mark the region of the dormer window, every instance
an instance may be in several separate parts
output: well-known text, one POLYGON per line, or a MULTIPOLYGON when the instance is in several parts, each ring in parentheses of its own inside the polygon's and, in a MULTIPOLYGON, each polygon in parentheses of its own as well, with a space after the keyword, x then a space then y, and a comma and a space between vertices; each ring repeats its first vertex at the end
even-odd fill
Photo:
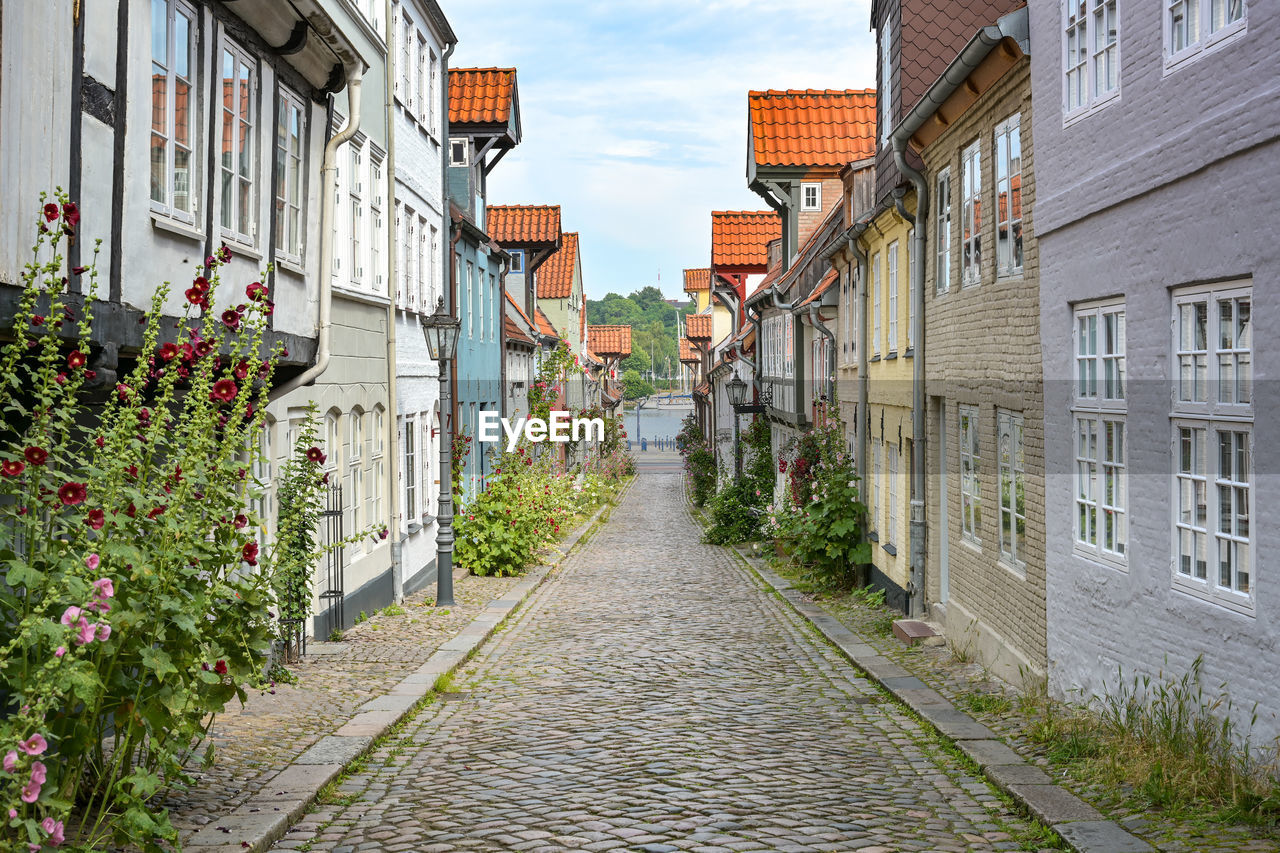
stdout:
POLYGON ((821 183, 801 183, 801 212, 822 211, 822 187, 821 183))
POLYGON ((469 161, 467 140, 463 138, 451 138, 449 145, 451 166, 467 166, 469 161))
POLYGON ((524 252, 521 250, 510 250, 511 259, 509 272, 515 274, 524 274, 524 252))

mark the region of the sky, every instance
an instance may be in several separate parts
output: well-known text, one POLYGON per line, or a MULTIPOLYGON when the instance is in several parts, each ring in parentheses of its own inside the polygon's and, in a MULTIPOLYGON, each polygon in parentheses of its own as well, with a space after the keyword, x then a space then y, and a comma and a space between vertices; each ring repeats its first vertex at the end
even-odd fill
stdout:
POLYGON ((516 67, 524 140, 489 175, 489 204, 561 204, 563 230, 580 232, 584 285, 589 299, 659 284, 668 298, 682 297, 682 269, 709 265, 711 210, 766 210, 765 202, 746 187, 748 89, 866 88, 875 86, 875 44, 869 25, 869 0, 440 0, 459 41, 450 67, 516 67))

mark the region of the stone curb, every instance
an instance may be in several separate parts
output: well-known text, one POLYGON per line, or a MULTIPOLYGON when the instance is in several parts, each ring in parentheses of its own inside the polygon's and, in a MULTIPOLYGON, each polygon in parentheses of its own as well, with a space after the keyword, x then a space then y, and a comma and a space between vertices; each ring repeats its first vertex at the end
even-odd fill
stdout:
POLYGON ((991 782, 1061 837, 1070 849, 1079 853, 1152 853, 1155 848, 1104 817, 1096 809, 1050 779, 1041 768, 1029 763, 986 727, 959 709, 909 671, 879 653, 828 612, 807 599, 786 580, 763 565, 759 559, 730 548, 754 573, 870 678, 949 739, 982 770, 991 782))
MULTIPOLYGON (((183 842, 182 850, 205 853, 261 853, 286 834, 291 826, 304 816, 326 786, 339 777, 346 766, 368 750, 372 743, 401 721, 419 701, 431 692, 440 676, 453 672, 472 656, 529 597, 543 584, 611 507, 602 506, 561 544, 551 562, 530 569, 524 579, 498 600, 491 601, 477 617, 456 636, 440 645, 427 661, 382 695, 366 702, 351 719, 333 733, 322 738, 267 783, 248 802, 208 823, 183 842)), ((636 481, 634 476, 617 497, 618 504, 636 481)))

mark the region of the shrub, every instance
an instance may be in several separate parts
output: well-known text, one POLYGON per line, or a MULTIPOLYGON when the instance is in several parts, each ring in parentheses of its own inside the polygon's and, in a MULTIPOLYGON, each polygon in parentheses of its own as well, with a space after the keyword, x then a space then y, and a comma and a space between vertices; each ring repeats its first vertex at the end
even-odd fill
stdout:
POLYGON ((677 447, 684 457, 685 470, 689 477, 693 503, 701 508, 715 492, 717 474, 716 461, 714 455, 706 443, 695 417, 691 414, 684 419, 681 431, 677 434, 676 441, 677 447))
POLYGON ((772 495, 774 482, 770 427, 765 419, 757 416, 741 438, 741 451, 745 457, 743 474, 739 482, 729 482, 709 500, 711 523, 706 535, 707 541, 717 545, 754 539, 760 535, 765 513, 772 495))

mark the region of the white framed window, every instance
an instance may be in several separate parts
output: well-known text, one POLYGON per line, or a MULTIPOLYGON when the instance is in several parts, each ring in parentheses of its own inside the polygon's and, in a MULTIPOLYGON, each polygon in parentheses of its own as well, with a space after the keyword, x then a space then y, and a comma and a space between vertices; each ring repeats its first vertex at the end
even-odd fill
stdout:
POLYGON ((256 179, 258 169, 255 121, 257 114, 258 78, 255 61, 249 53, 232 40, 224 36, 220 52, 221 135, 220 152, 220 225, 224 235, 242 244, 254 245, 256 240, 255 216, 256 179))
POLYGON ((801 211, 805 212, 822 211, 822 184, 818 182, 806 182, 801 184, 801 211))
POLYGON ((961 475, 960 483, 962 534, 965 539, 974 543, 981 543, 982 501, 978 410, 976 406, 958 405, 959 425, 959 451, 961 475))
POLYGON ((416 273, 416 291, 420 300, 418 309, 425 313, 429 313, 434 310, 434 295, 430 290, 431 267, 432 259, 430 254, 429 227, 425 219, 419 219, 418 223, 416 252, 417 262, 415 267, 416 273))
POLYGON ((898 262, 899 248, 899 243, 895 241, 888 245, 886 252, 887 273, 886 278, 888 308, 887 349, 890 353, 896 353, 898 346, 898 336, 899 316, 898 312, 899 292, 898 262))
POLYGON ((873 504, 870 511, 870 525, 872 531, 878 531, 883 504, 881 498, 881 474, 883 469, 882 460, 884 449, 883 439, 872 442, 872 466, 873 504))
POLYGON ((451 166, 466 166, 469 162, 469 147, 468 142, 465 138, 459 137, 454 137, 449 140, 449 154, 451 166))
POLYGON ((196 224, 195 148, 198 120, 199 65, 196 61, 197 14, 194 8, 181 0, 151 0, 152 121, 150 139, 150 197, 152 209, 192 225, 196 224))
POLYGON ((443 292, 441 254, 438 228, 432 224, 429 228, 428 256, 429 260, 429 267, 426 278, 430 285, 430 300, 424 307, 426 313, 434 312, 436 303, 443 292))
POLYGON ((382 492, 385 481, 385 426, 383 410, 379 407, 375 407, 371 415, 370 455, 371 459, 369 468, 371 477, 367 494, 368 512, 368 524, 379 525, 384 522, 382 492))
POLYGON ((468 338, 474 338, 475 334, 475 321, 476 315, 475 296, 476 284, 475 280, 476 276, 474 263, 468 260, 466 268, 466 302, 468 317, 468 338))
POLYGON ((887 460, 887 518, 886 531, 883 544, 894 545, 897 535, 899 519, 899 483, 900 451, 898 445, 889 442, 886 446, 887 460))
POLYGON ((794 357, 795 349, 794 316, 788 311, 783 317, 783 328, 785 353, 784 368, 784 378, 792 378, 794 374, 794 357))
POLYGON ((302 262, 303 242, 302 189, 305 173, 304 155, 305 149, 306 110, 301 97, 281 86, 277 107, 276 158, 277 177, 275 192, 275 245, 277 254, 296 262, 302 262))
POLYGON ((906 308, 906 345, 908 350, 912 350, 914 342, 913 315, 914 301, 913 295, 915 286, 912 276, 912 258, 914 243, 914 227, 908 230, 905 244, 906 248, 904 253, 906 308))
POLYGON ((1086 113, 1108 102, 1119 93, 1119 31, 1118 0, 1064 0, 1064 114, 1067 119, 1086 113))
POLYGON ((358 409, 353 409, 348 416, 349 430, 348 436, 349 440, 346 462, 348 470, 347 478, 349 493, 345 498, 351 512, 352 531, 360 531, 366 524, 365 490, 364 485, 364 413, 358 409))
POLYGON ((413 52, 416 41, 416 28, 411 18, 402 9, 401 14, 401 24, 399 32, 399 49, 400 59, 397 78, 398 95, 403 106, 412 114, 415 108, 414 95, 413 70, 415 66, 413 59, 413 52))
POLYGON ((420 514, 418 481, 420 476, 417 468, 418 460, 416 445, 417 427, 415 418, 410 417, 402 420, 400 428, 402 455, 402 469, 404 516, 404 528, 407 532, 408 524, 417 523, 420 514))
POLYGON ((1078 305, 1074 312, 1074 346, 1076 365, 1073 400, 1074 486, 1075 490, 1074 549, 1083 556, 1124 569, 1127 562, 1127 514, 1126 337, 1125 305, 1120 299, 1078 305))
POLYGON ((935 275, 935 292, 939 294, 949 292, 951 280, 951 225, 952 217, 950 168, 946 167, 938 173, 936 184, 936 212, 935 235, 937 263, 935 275))
POLYGON ((393 199, 394 216, 393 223, 396 235, 396 248, 395 291, 394 297, 397 308, 406 308, 406 270, 408 263, 408 250, 409 244, 407 240, 404 207, 399 199, 393 199))
POLYGON ((350 284, 357 288, 365 288, 365 234, 364 186, 365 176, 363 171, 364 159, 364 140, 358 135, 348 143, 349 155, 349 165, 347 187, 347 201, 349 249, 349 260, 348 267, 350 284))
POLYGON ((1026 521, 1025 496, 1024 418, 1022 414, 997 409, 997 442, 1000 512, 1000 549, 1002 557, 1015 566, 1020 567, 1025 565, 1025 533, 1026 521))
POLYGON ((419 297, 419 286, 421 258, 418 250, 419 238, 420 220, 414 211, 406 207, 405 216, 407 220, 405 240, 405 262, 403 266, 405 304, 408 310, 417 310, 419 297))
POLYGON ((892 67, 892 30, 887 12, 878 35, 880 59, 880 81, 877 94, 881 109, 880 113, 881 143, 888 143, 894 124, 894 115, 892 67))
POLYGON ((1253 613, 1254 562, 1251 535, 1253 460, 1252 326, 1251 285, 1237 282, 1177 291, 1173 301, 1173 344, 1180 371, 1170 419, 1177 462, 1174 490, 1172 529, 1174 540, 1174 587, 1240 612, 1253 613))
POLYGON ((962 152, 963 192, 961 267, 963 287, 978 284, 981 279, 981 250, 982 208, 980 199, 981 189, 981 142, 976 140, 962 152))
POLYGON ((428 103, 431 99, 428 90, 430 76, 427 42, 419 33, 416 38, 415 65, 415 108, 414 113, 417 120, 423 127, 427 126, 429 110, 428 103))
POLYGON ((253 464, 253 474, 261 489, 261 495, 255 502, 255 510, 259 520, 259 525, 255 531, 255 538, 260 546, 265 546, 275 531, 275 505, 276 489, 273 475, 274 455, 274 433, 277 425, 273 418, 264 418, 259 435, 258 451, 253 464))
POLYGON ((431 135, 438 138, 439 134, 439 126, 438 119, 441 95, 439 83, 440 59, 432 48, 429 52, 429 85, 427 96, 429 102, 428 117, 429 121, 428 128, 431 135))
POLYGON ((1020 114, 1015 114, 996 127, 994 135, 996 215, 995 251, 997 276, 1021 275, 1023 267, 1022 180, 1021 165, 1020 114))
POLYGON ((879 253, 874 253, 871 258, 873 315, 872 320, 872 344, 871 351, 872 355, 880 355, 881 329, 881 290, 880 257, 879 253))
POLYGON ((525 254, 523 250, 510 250, 511 259, 509 272, 513 274, 519 274, 523 275, 524 271, 524 256, 525 254))
POLYGON ((1247 0, 1165 0, 1164 44, 1164 59, 1167 72, 1243 34, 1247 26, 1247 0))
POLYGON ((382 251, 386 240, 384 228, 384 156, 382 152, 371 145, 368 194, 370 215, 369 252, 370 269, 368 271, 368 280, 374 292, 381 294, 386 292, 386 279, 383 267, 382 251))

